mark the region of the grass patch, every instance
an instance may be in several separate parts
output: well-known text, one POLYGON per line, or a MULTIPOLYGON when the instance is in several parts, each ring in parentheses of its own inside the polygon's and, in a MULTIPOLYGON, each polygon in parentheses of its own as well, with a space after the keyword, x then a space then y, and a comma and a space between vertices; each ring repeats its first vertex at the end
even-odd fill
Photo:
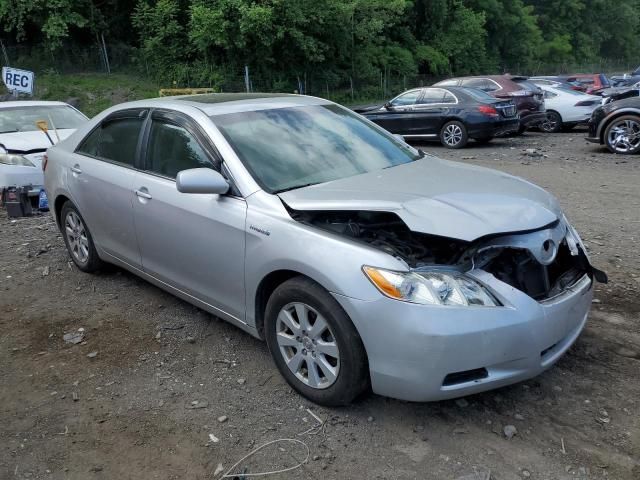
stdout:
POLYGON ((159 88, 156 84, 139 76, 123 74, 52 74, 40 74, 36 79, 36 86, 35 99, 64 101, 71 103, 84 113, 90 117, 115 104, 146 98, 157 97, 159 88))

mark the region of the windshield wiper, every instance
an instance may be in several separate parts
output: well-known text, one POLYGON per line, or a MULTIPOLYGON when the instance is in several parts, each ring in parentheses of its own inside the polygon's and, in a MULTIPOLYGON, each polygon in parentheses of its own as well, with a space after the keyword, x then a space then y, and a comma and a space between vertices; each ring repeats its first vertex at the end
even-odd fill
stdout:
POLYGON ((302 184, 284 188, 273 192, 275 194, 281 193, 293 190, 310 186, 315 185, 316 185, 321 182, 312 182, 310 183, 302 184))
POLYGON ((0 134, 11 133, 16 133, 19 131, 17 130, 8 130, 6 131, 1 131, 0 134))

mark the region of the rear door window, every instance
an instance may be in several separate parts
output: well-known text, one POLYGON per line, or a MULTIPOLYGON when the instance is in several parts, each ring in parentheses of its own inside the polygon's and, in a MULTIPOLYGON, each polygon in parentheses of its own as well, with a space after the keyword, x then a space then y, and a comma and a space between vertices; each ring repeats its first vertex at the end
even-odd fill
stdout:
POLYGON ((417 104, 422 104, 426 105, 433 104, 438 104, 443 103, 445 90, 437 88, 426 88, 422 97, 417 104))
POLYGON ((85 138, 75 152, 86 156, 134 167, 135 163, 139 138, 146 115, 146 111, 128 111, 126 112, 118 112, 112 116, 107 118, 85 138))

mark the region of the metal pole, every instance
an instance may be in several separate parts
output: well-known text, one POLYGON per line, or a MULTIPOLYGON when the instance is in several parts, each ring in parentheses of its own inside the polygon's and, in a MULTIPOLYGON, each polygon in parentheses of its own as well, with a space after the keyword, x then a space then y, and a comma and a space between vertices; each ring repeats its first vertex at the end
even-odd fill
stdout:
POLYGON ((106 45, 103 34, 101 34, 101 38, 102 42, 103 52, 105 63, 107 70, 107 74, 111 74, 110 67, 106 45))
POLYGON ((246 64, 245 66, 245 84, 246 92, 249 93, 250 91, 249 69, 249 68, 246 64))

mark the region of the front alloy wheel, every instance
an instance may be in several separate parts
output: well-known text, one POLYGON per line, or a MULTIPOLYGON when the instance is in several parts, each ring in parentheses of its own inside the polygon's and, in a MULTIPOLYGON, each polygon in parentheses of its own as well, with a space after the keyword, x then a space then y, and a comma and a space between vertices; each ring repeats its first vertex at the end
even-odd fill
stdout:
POLYGON ((310 387, 320 389, 329 387, 336 381, 340 367, 340 352, 332 331, 324 318, 318 312, 308 305, 298 302, 293 302, 283 307, 277 317, 277 339, 280 353, 283 357, 290 371, 301 381, 310 387))
POLYGON ((618 118, 610 123, 605 132, 605 143, 607 147, 612 153, 625 154, 632 154, 640 151, 640 117, 631 115, 627 115, 618 118))
POLYGON ((321 405, 332 406, 345 405, 364 392, 369 387, 369 375, 367 358, 363 343, 353 323, 336 299, 320 285, 310 279, 301 276, 289 279, 276 288, 268 300, 265 311, 264 334, 270 352, 279 371, 291 387, 310 400, 321 405))

